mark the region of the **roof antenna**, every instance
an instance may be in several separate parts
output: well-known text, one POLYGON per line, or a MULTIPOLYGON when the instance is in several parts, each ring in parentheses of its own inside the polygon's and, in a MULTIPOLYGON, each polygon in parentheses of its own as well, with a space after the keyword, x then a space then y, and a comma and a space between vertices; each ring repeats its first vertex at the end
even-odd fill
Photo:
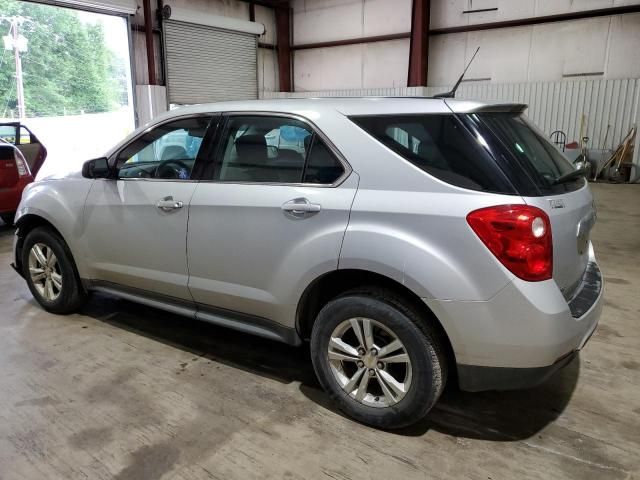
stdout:
POLYGON ((462 73, 453 87, 450 91, 437 94, 432 97, 434 98, 455 98, 455 94, 469 67, 473 61, 478 52, 481 47, 477 47, 476 51, 462 73))

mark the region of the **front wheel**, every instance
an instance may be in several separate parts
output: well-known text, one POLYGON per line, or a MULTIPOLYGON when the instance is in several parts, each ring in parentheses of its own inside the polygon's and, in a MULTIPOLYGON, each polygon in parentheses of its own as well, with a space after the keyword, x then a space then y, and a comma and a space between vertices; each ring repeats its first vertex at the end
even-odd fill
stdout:
POLYGON ((53 313, 64 314, 73 312, 81 306, 85 298, 85 293, 78 279, 71 253, 66 244, 57 234, 46 228, 39 227, 29 232, 24 241, 22 252, 22 267, 24 277, 33 296, 44 309, 53 313))
POLYGON ((446 363, 441 341, 437 333, 421 315, 392 293, 378 290, 349 292, 329 302, 319 313, 313 328, 311 338, 311 355, 315 371, 320 383, 340 409, 358 421, 375 427, 391 429, 403 427, 416 422, 425 416, 441 395, 446 380, 446 363))

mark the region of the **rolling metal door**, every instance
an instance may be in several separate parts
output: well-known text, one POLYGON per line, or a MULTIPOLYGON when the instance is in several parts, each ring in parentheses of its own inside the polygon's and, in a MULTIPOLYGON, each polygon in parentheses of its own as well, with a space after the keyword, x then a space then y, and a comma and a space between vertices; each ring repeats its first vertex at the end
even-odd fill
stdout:
POLYGON ((257 99, 257 39, 256 35, 170 20, 164 23, 164 34, 168 99, 171 104, 189 104, 242 99, 257 99))

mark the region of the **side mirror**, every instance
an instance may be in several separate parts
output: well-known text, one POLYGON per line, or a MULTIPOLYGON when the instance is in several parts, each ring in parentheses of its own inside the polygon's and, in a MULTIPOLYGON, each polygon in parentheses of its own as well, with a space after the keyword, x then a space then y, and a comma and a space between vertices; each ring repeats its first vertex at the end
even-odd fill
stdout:
POLYGON ((108 163, 108 159, 104 157, 100 158, 94 159, 88 161, 83 164, 82 171, 82 176, 86 178, 96 179, 97 178, 108 178, 110 175, 110 169, 108 163))

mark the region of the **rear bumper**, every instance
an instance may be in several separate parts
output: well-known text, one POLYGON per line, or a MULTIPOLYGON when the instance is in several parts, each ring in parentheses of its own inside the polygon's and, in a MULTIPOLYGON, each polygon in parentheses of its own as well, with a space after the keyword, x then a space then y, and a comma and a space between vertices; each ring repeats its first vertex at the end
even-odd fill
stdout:
POLYGON ((469 365, 458 365, 457 368, 459 387, 463 390, 473 392, 489 390, 509 390, 529 388, 543 383, 557 371, 570 363, 577 356, 577 351, 573 351, 553 364, 545 367, 527 368, 488 367, 469 365))
POLYGON ((542 282, 526 282, 515 280, 490 300, 482 302, 466 302, 425 300, 441 321, 450 338, 456 358, 460 388, 469 391, 518 389, 533 386, 543 382, 556 371, 569 363, 578 351, 582 349, 595 330, 602 310, 604 289, 602 276, 593 255, 576 294, 567 302, 553 280, 542 282))

